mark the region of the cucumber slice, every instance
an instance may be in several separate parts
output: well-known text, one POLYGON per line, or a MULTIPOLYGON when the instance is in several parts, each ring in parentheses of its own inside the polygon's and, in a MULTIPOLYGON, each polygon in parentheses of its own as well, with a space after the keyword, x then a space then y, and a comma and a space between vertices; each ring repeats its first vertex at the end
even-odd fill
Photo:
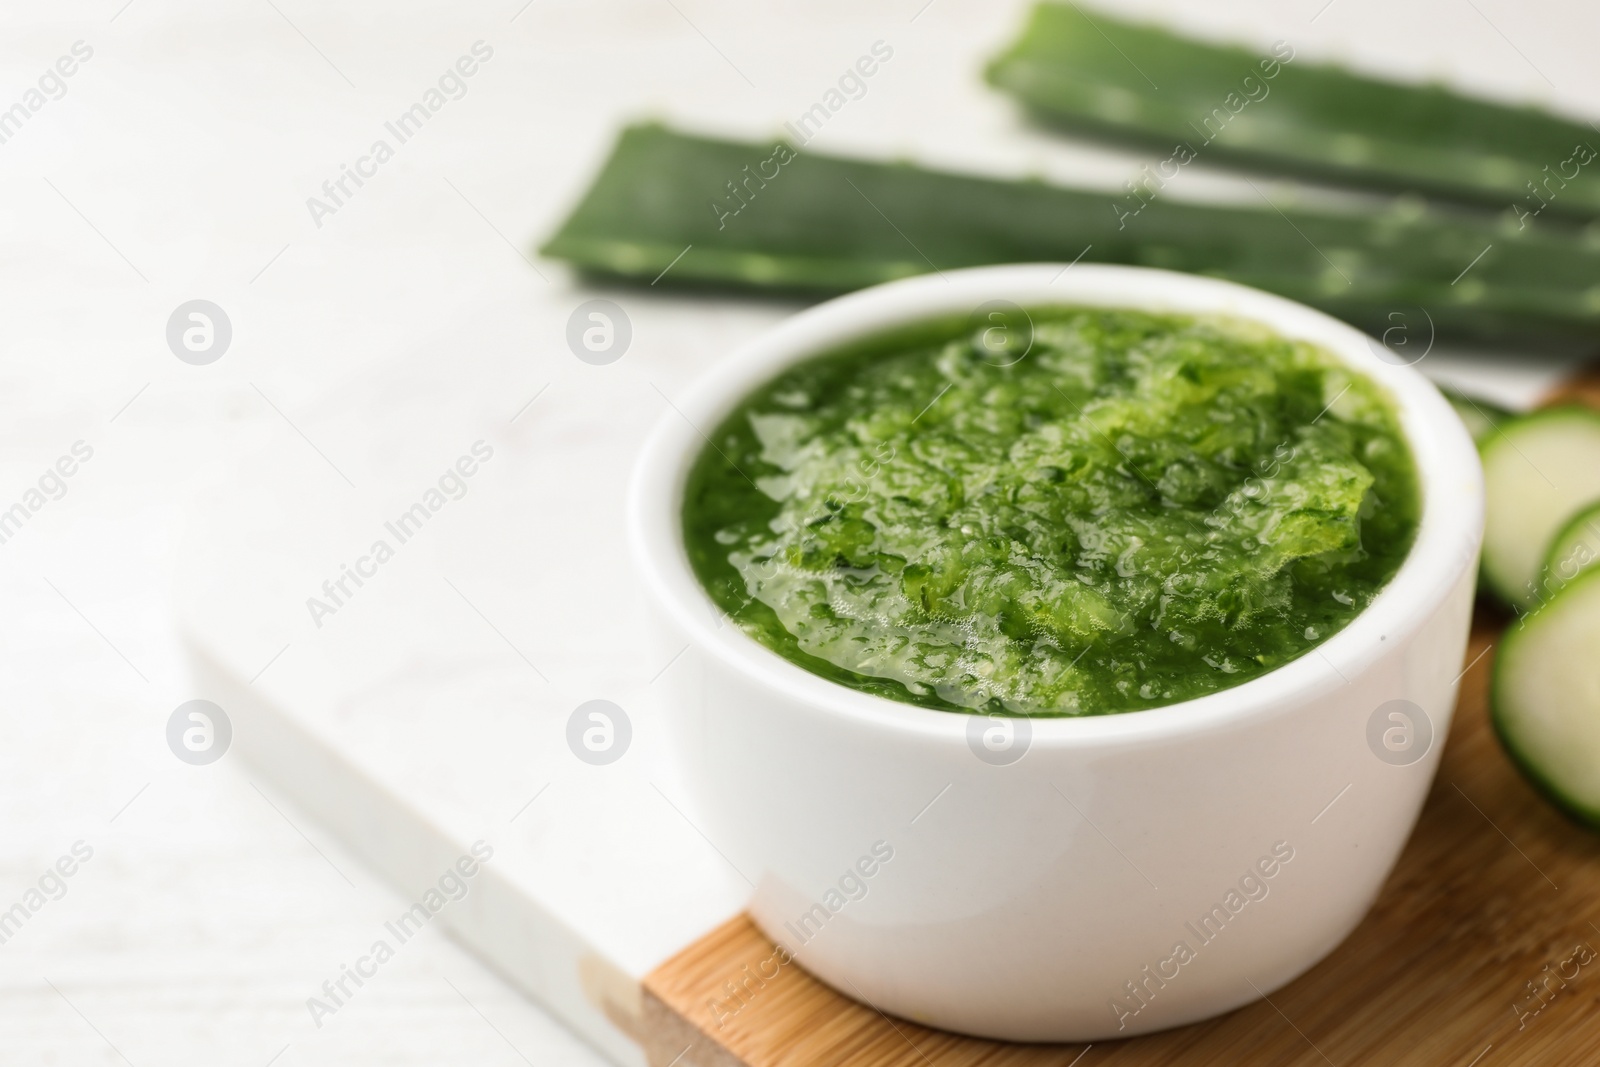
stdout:
POLYGON ((1514 418, 1514 413, 1489 401, 1472 397, 1446 386, 1440 386, 1440 391, 1464 423, 1475 443, 1480 445, 1495 432, 1499 425, 1514 418))
POLYGON ((1492 591, 1512 606, 1525 611, 1537 604, 1537 581, 1548 550, 1558 531, 1585 506, 1600 500, 1600 413, 1587 408, 1572 406, 1545 410, 1507 421, 1481 447, 1486 489, 1486 523, 1482 557, 1484 578, 1492 591))
POLYGON ((1600 828, 1600 686, 1595 685, 1594 654, 1600 646, 1600 570, 1591 569, 1569 584, 1540 609, 1506 632, 1494 662, 1490 690, 1491 720, 1506 750, 1525 775, 1559 807, 1588 825, 1600 828))
POLYGON ((1587 506, 1574 515, 1556 534, 1550 546, 1536 582, 1537 598, 1541 601, 1550 599, 1559 590, 1600 561, 1600 502, 1587 506))

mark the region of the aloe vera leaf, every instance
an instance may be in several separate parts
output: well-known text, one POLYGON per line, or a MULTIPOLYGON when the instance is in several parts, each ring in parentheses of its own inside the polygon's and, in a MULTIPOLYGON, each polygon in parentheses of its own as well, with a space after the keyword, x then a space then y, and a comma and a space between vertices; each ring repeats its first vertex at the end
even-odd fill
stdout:
POLYGON ((1282 42, 1263 53, 1189 39, 1159 27, 1127 22, 1069 4, 1037 4, 1019 40, 986 68, 988 81, 1018 98, 1038 117, 1079 130, 1146 144, 1166 156, 1182 143, 1200 159, 1248 165, 1334 181, 1459 198, 1514 211, 1516 217, 1600 217, 1600 135, 1594 126, 1530 107, 1508 106, 1462 95, 1439 85, 1403 85, 1300 59, 1282 42))
POLYGON ((1407 200, 1379 213, 1362 215, 1200 205, 1162 197, 1131 218, 1119 218, 1111 194, 1066 189, 1036 181, 1003 181, 944 173, 908 165, 845 160, 774 146, 704 139, 651 124, 627 128, 595 182, 564 224, 540 251, 591 272, 661 284, 692 284, 782 291, 839 292, 930 271, 1001 262, 1092 261, 1160 267, 1236 280, 1316 306, 1379 334, 1409 328, 1419 348, 1433 337, 1551 339, 1600 334, 1600 247, 1548 226, 1507 233, 1476 216, 1444 215, 1407 200), (740 180, 745 200, 736 199, 728 183, 740 180))

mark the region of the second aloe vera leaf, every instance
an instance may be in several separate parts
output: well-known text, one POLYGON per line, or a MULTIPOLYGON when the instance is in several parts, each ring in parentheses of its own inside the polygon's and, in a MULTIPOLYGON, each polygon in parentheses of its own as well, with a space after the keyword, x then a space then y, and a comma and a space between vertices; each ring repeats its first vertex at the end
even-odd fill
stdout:
POLYGON ((1462 95, 1437 85, 1408 85, 1371 78, 1297 56, 1284 41, 1261 53, 1189 39, 1155 26, 1131 23, 1072 5, 1045 3, 1036 7, 1020 39, 987 68, 989 82, 1015 96, 1040 117, 1080 129, 1148 144, 1164 158, 1182 144, 1200 160, 1248 164, 1335 181, 1446 195, 1505 209, 1520 217, 1600 217, 1600 136, 1592 126, 1528 107, 1507 106, 1462 95))
POLYGON ((1003 262, 1104 262, 1166 268, 1226 278, 1300 300, 1414 348, 1391 347, 1411 362, 1433 335, 1480 339, 1593 337, 1600 332, 1600 249, 1569 233, 1532 227, 1520 232, 1402 202, 1386 212, 1360 215, 1202 205, 1159 197, 1134 218, 1118 218, 1114 194, 1067 189, 1039 182, 977 178, 915 167, 797 153, 786 145, 737 143, 684 135, 654 124, 628 128, 591 189, 542 252, 594 272, 652 282, 836 293, 920 273, 1003 262))

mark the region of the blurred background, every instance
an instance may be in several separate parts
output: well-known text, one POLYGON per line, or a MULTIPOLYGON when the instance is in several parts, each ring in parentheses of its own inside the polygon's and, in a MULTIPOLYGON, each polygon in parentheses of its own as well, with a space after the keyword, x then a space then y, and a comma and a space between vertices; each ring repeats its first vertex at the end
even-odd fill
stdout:
MULTIPOLYGON (((313 3, 300 0, 9 3, 0 14, 0 110, 44 86, 44 103, 0 130, 0 293, 0 508, 18 500, 81 441, 92 453, 0 547, 0 715, 0 902, 13 902, 79 840, 94 851, 64 891, 0 946, 0 1060, 22 1064, 602 1063, 600 1057, 450 940, 431 930, 331 1028, 307 1026, 304 998, 330 971, 328 943, 359 943, 401 900, 292 806, 227 759, 200 771, 172 757, 164 731, 173 709, 195 693, 173 619, 192 507, 248 455, 280 456, 288 480, 305 479, 307 522, 332 476, 365 487, 425 428, 431 408, 492 412, 499 444, 560 466, 602 455, 620 471, 640 429, 698 369, 803 304, 799 299, 692 295, 647 285, 598 288, 535 251, 579 200, 625 123, 654 117, 695 132, 766 141, 808 109, 877 41, 894 56, 814 138, 812 149, 1003 176, 1033 175, 1115 192, 1156 154, 1068 139, 1029 124, 1012 101, 983 84, 982 65, 1020 32, 1027 3, 966 0, 741 4, 695 0, 313 3), (477 65, 439 112, 331 212, 307 206, 461 58, 477 65), (576 359, 565 332, 574 308, 598 295, 619 302, 632 321, 632 347, 609 366, 576 359), (226 350, 203 365, 177 358, 167 328, 175 310, 208 300, 228 322, 226 350), (457 380, 384 373, 417 349, 462 355, 457 380), (473 349, 490 342, 509 357, 494 379, 474 375, 473 349), (74 73, 40 82, 66 56, 74 73)), ((1197 4, 1099 1, 1094 8, 1263 49, 1282 38, 1306 61, 1333 60, 1398 81, 1438 80, 1504 101, 1537 103, 1581 119, 1600 116, 1600 8, 1555 0, 1283 0, 1197 4)), ((1422 369, 1522 404, 1587 352, 1461 351, 1442 346, 1422 369)), ((616 524, 622 486, 599 480, 590 499, 553 502, 541 519, 577 543, 616 524)), ((1163 196, 1248 203, 1255 191, 1200 159, 1163 196)), ((494 470, 494 493, 516 494, 521 467, 494 470)), ((391 474, 415 489, 435 474, 426 463, 391 474)), ((565 611, 558 597, 524 611, 565 611)), ((580 624, 573 648, 595 640, 580 624)))

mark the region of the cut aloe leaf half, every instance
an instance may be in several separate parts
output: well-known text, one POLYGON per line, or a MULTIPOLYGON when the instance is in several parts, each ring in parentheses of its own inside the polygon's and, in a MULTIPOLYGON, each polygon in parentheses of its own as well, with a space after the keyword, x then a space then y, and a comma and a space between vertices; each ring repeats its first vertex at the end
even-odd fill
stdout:
MULTIPOLYGON (((628 127, 590 189, 541 251, 589 271, 655 286, 693 285, 793 292, 839 292, 911 275, 993 263, 1100 262, 1157 267, 1225 278, 1310 304, 1364 328, 1424 349, 1434 337, 1542 341, 1600 336, 1600 245, 1551 227, 1509 231, 1484 216, 1436 210, 1403 198, 1377 212, 1315 211, 1267 201, 1238 208, 1159 196, 1132 215, 1116 193, 950 173, 910 165, 825 156, 778 143, 739 143, 686 135, 652 124, 628 127)), ((1373 340, 1375 354, 1393 363, 1401 352, 1373 340)))
POLYGON ((1583 221, 1600 216, 1600 137, 1593 126, 1545 110, 1475 98, 1438 84, 1413 85, 1375 78, 1300 55, 1287 40, 1251 49, 1212 43, 1069 3, 1041 3, 1034 8, 1021 38, 988 66, 987 79, 1042 118, 1071 129, 1146 146, 1154 157, 1132 184, 1131 196, 1155 191, 1192 160, 1224 162, 1330 181, 1457 198, 1502 211, 1513 229, 1562 216, 1583 221))

